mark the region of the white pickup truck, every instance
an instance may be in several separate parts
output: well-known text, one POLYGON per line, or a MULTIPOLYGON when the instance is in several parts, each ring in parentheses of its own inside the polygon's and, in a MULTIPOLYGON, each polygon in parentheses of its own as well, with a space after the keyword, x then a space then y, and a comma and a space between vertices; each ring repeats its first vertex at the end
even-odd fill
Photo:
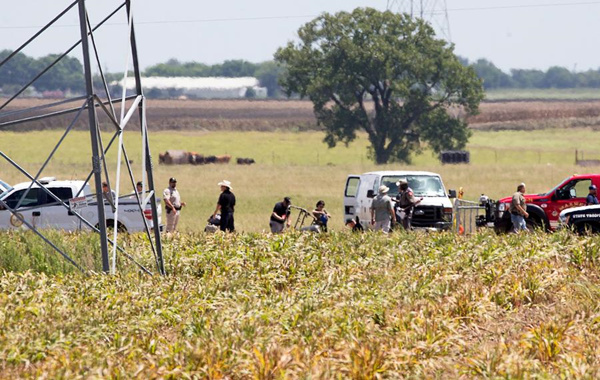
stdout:
MULTIPOLYGON (((0 199, 9 207, 16 210, 25 220, 36 228, 47 229, 59 229, 67 231, 88 230, 92 229, 79 218, 70 210, 74 210, 94 226, 98 225, 98 213, 96 197, 91 193, 90 185, 78 180, 58 181, 53 177, 39 179, 41 183, 51 192, 73 209, 67 209, 34 183, 29 189, 31 182, 20 183, 0 195, 0 199), (25 198, 21 199, 27 191, 25 198)), ((119 201, 118 222, 119 231, 136 232, 145 231, 146 222, 149 228, 153 227, 150 203, 146 205, 142 216, 136 197, 132 196, 120 197, 119 201)), ((6 229, 29 228, 22 221, 8 210, 0 202, 0 229, 6 229)), ((113 206, 105 200, 105 215, 108 228, 114 226, 114 219, 113 206)), ((160 224, 161 208, 159 204, 161 200, 157 198, 157 210, 160 224)))
POLYGON ((5 182, 1 180, 0 181, 0 196, 1 198, 2 194, 12 188, 11 187, 11 186, 5 182))
POLYGON ((451 227, 453 214, 453 206, 450 198, 456 196, 455 191, 451 189, 447 194, 440 175, 436 173, 421 171, 378 171, 355 175, 348 175, 344 195, 344 219, 347 223, 351 221, 362 222, 363 228, 371 228, 370 222, 370 208, 373 198, 377 193, 378 188, 382 185, 389 187, 389 196, 394 200, 399 191, 397 181, 406 179, 416 198, 424 198, 416 206, 413 213, 412 226, 416 228, 425 228, 439 230, 446 230, 451 227))

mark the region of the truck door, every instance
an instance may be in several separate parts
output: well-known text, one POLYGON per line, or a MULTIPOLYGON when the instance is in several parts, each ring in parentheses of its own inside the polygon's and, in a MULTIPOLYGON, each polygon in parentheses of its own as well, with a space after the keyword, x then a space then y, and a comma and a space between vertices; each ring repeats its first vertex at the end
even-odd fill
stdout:
POLYGON ((566 183, 560 188, 556 189, 550 212, 548 216, 552 226, 556 228, 558 215, 562 210, 573 207, 584 206, 586 202, 586 198, 589 192, 589 187, 592 183, 591 179, 587 178, 582 179, 574 179, 566 183))
MULTIPOLYGON (((60 229, 68 231, 73 231, 78 229, 79 223, 79 219, 70 211, 45 192, 42 193, 40 198, 44 206, 40 208, 40 228, 45 228, 60 229)), ((73 190, 69 187, 54 187, 49 189, 52 193, 64 202, 68 204, 70 199, 73 197, 73 190)))
MULTIPOLYGON (((39 207, 39 188, 31 188, 27 193, 26 197, 22 200, 17 210, 17 213, 22 216, 24 220, 36 227, 38 227, 40 214, 39 207)), ((17 217, 8 210, 4 209, 0 209, 0 228, 5 229, 27 228, 25 224, 17 217)), ((16 191, 4 198, 4 202, 11 208, 15 208, 27 190, 28 189, 22 189, 16 191)))
POLYGON ((351 175, 347 177, 344 195, 344 221, 346 222, 353 219, 357 214, 357 196, 360 183, 360 176, 355 175, 351 175))
POLYGON ((369 224, 371 219, 370 214, 370 210, 372 199, 368 197, 369 190, 373 191, 375 195, 377 195, 376 182, 378 180, 378 176, 373 174, 362 175, 358 191, 357 198, 357 202, 358 212, 356 213, 359 217, 364 227, 367 227, 369 224))

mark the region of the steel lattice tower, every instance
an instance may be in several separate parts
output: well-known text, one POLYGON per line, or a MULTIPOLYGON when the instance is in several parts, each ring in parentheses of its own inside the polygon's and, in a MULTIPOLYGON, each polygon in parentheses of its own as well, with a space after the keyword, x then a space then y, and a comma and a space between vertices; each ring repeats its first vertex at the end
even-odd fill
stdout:
MULTIPOLYGON (((137 266, 144 273, 152 274, 151 270, 141 264, 135 254, 128 253, 119 240, 119 197, 133 197, 138 207, 137 213, 143 222, 148 244, 156 265, 156 273, 165 274, 157 204, 146 117, 146 98, 143 92, 137 42, 133 19, 133 1, 142 4, 142 0, 116 0, 109 13, 100 15, 102 22, 92 23, 86 3, 91 0, 74 0, 18 48, 0 60, 0 69, 13 60, 19 53, 70 12, 78 14, 80 31, 72 36, 73 44, 32 78, 25 78, 28 82, 15 92, 0 100, 0 131, 9 127, 20 128, 36 121, 60 117, 65 117, 64 133, 56 143, 48 142, 48 146, 53 148, 39 169, 28 170, 3 150, 10 145, 11 141, 0 141, 0 158, 11 168, 16 170, 31 183, 17 205, 12 207, 0 198, 0 206, 4 212, 10 212, 17 228, 26 227, 82 272, 87 273, 89 269, 77 262, 31 219, 26 219, 22 212, 27 207, 18 208, 34 185, 50 201, 35 207, 42 210, 55 205, 60 207, 88 230, 99 234, 102 265, 104 273, 115 273, 117 269, 117 254, 137 266), (41 175, 49 163, 55 159, 55 152, 67 143, 66 137, 77 127, 80 120, 90 132, 91 166, 87 177, 82 177, 85 186, 93 179, 95 191, 87 196, 80 190, 72 199, 61 199, 41 182, 41 175), (85 93, 56 101, 50 100, 32 107, 8 109, 9 105, 76 48, 82 50, 85 87, 85 93), (103 25, 119 16, 126 18, 128 27, 123 39, 127 44, 128 63, 124 73, 123 83, 126 84, 128 79, 135 84, 135 90, 129 94, 123 89, 121 99, 111 96, 108 82, 100 64, 102 60, 96 40, 104 29, 103 25), (141 140, 141 170, 134 174, 128 152, 133 153, 133 149, 128 150, 123 138, 125 133, 141 140), (82 198, 97 210, 97 222, 82 214, 73 201, 82 198), (116 189, 114 202, 106 202, 100 186, 103 181, 107 182, 108 187, 116 189), (111 153, 117 154, 116 171, 110 170, 107 156, 111 153), (100 116, 108 120, 109 132, 103 136, 99 123, 100 116), (112 210, 112 233, 105 213, 109 206, 112 210), (136 189, 136 179, 142 179, 142 193, 136 189), (99 79, 95 81, 92 69, 97 65, 99 79), (131 193, 126 192, 127 181, 130 185, 131 193), (147 204, 150 209, 150 215, 145 214, 147 204), (126 173, 121 180, 121 167, 126 173)), ((85 142, 77 141, 78 147, 84 147, 85 142)), ((36 217, 46 211, 38 211, 36 217)))
POLYGON ((396 12, 411 14, 412 17, 424 19, 434 27, 441 37, 451 43, 451 35, 446 0, 388 0, 387 5, 387 9, 396 12))

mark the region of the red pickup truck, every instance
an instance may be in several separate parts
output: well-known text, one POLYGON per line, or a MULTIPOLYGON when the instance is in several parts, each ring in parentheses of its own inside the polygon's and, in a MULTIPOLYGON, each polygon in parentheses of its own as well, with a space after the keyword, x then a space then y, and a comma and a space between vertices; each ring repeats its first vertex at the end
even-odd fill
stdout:
MULTIPOLYGON (((528 228, 540 228, 548 231, 557 229, 559 221, 559 215, 562 210, 573 207, 585 206, 590 185, 595 185, 600 189, 600 174, 586 174, 582 175, 576 175, 567 178, 561 182, 555 187, 546 193, 538 194, 525 194, 527 209, 529 216, 526 220, 528 228)), ((512 226, 509 209, 512 197, 507 197, 499 200, 496 204, 496 209, 494 213, 494 225, 496 232, 507 232, 511 230, 512 226)))

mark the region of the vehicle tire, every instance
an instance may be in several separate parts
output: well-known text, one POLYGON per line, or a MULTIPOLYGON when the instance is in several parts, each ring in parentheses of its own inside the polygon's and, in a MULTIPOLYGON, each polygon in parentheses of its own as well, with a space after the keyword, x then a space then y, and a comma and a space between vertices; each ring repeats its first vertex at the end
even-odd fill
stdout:
POLYGON ((510 218, 509 218, 504 217, 499 220, 501 221, 496 221, 494 224, 494 228, 495 232, 499 235, 503 234, 510 233, 513 231, 513 226, 511 221, 510 218))
POLYGON ((538 218, 534 217, 530 218, 525 219, 526 225, 528 230, 534 232, 532 231, 540 230, 544 231, 546 230, 544 222, 538 218))
POLYGON ((590 235, 594 233, 598 232, 598 227, 594 225, 589 223, 581 223, 577 225, 576 226, 576 230, 579 235, 590 235))
MULTIPOLYGON (((110 219, 106 221, 106 227, 107 231, 113 231, 114 224, 114 220, 110 220, 110 219)), ((125 233, 127 232, 127 228, 120 222, 117 223, 117 228, 119 233, 125 233)), ((96 223, 95 228, 99 229, 99 224, 97 224, 96 223)))

